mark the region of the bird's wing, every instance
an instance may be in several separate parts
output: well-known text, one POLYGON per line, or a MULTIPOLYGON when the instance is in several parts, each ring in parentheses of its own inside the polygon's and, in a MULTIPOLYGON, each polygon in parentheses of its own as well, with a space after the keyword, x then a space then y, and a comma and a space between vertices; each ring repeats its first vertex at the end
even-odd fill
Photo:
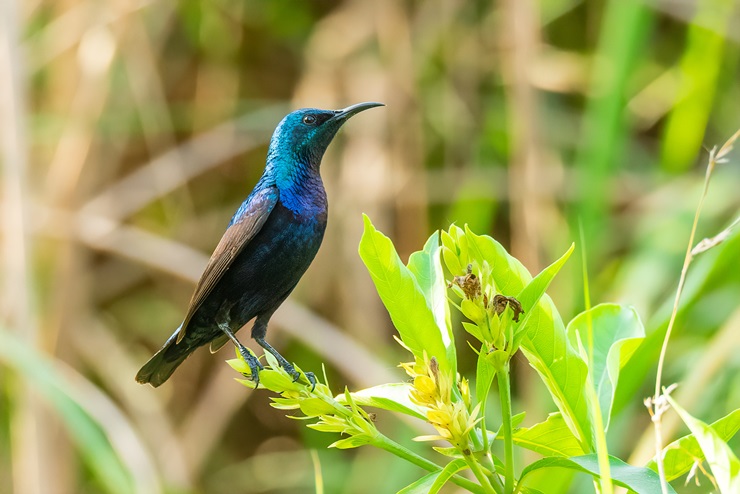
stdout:
POLYGON ((208 296, 242 250, 261 229, 274 207, 278 199, 278 192, 276 187, 267 187, 256 193, 247 203, 237 220, 227 229, 213 253, 197 285, 190 302, 188 310, 175 343, 180 342, 184 336, 189 322, 197 310, 208 296))

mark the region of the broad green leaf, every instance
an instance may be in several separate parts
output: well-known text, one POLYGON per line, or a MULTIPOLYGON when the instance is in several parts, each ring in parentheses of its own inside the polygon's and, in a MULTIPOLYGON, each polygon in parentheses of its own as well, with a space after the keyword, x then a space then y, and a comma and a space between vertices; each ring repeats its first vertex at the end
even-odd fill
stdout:
MULTIPOLYGON (((540 299, 545 293, 550 284, 565 263, 569 258, 575 248, 575 244, 571 244, 570 248, 557 260, 541 271, 536 277, 532 279, 516 297, 525 311, 525 317, 528 312, 540 299)), ((526 320, 522 318, 522 323, 526 320)))
POLYGON ((429 494, 437 494, 447 481, 456 473, 468 467, 464 459, 457 459, 448 463, 440 473, 429 490, 429 494))
POLYGON ((696 439, 709 465, 716 482, 722 494, 737 494, 740 490, 740 461, 727 444, 717 433, 713 428, 700 420, 695 418, 675 402, 669 395, 665 395, 670 404, 679 415, 696 439))
POLYGON ((446 284, 441 262, 441 248, 439 244, 439 232, 434 232, 425 243, 423 250, 411 254, 407 267, 414 276, 423 293, 429 307, 433 314, 443 342, 447 350, 447 357, 451 369, 456 369, 456 354, 449 307, 447 300, 446 284))
MULTIPOLYGON (((689 471, 696 461, 704 461, 705 457, 694 435, 691 434, 678 439, 667 446, 663 449, 664 459, 664 469, 667 480, 670 481, 683 475, 689 471)), ((740 409, 737 409, 724 417, 709 425, 723 441, 729 441, 740 429, 740 409)), ((654 458, 645 466, 657 472, 657 465, 654 458)))
POLYGON ((397 494, 427 494, 438 477, 443 471, 439 470, 428 474, 409 485, 397 492, 397 494))
POLYGON ((359 253, 369 272, 379 295, 389 313, 395 327, 398 331, 403 342, 413 353, 417 359, 422 359, 425 350, 429 357, 436 357, 441 369, 454 374, 457 370, 453 367, 454 361, 450 363, 448 348, 443 337, 449 335, 446 327, 438 327, 436 317, 414 275, 401 261, 390 239, 376 230, 368 217, 364 215, 364 232, 360 242, 359 253))
POLYGON ((592 376, 602 414, 607 430, 611 414, 613 401, 621 370, 645 338, 644 328, 635 308, 614 304, 601 304, 579 314, 569 323, 566 329, 570 343, 576 347, 578 333, 588 355, 591 353, 591 345, 594 351, 589 356, 593 363, 592 376), (593 341, 589 343, 589 323, 593 333, 593 341))
MULTIPOLYGON (((575 244, 571 244, 570 248, 556 261, 544 269, 533 279, 532 279, 516 297, 524 310, 524 314, 520 324, 522 329, 526 327, 528 319, 533 307, 537 304, 544 294, 552 281, 573 252, 575 244)), ((522 330, 515 340, 514 344, 516 349, 518 347, 519 339, 525 334, 522 330)))
POLYGON ((556 412, 549 415, 546 421, 536 424, 529 428, 523 428, 515 430, 513 436, 514 443, 521 447, 532 450, 545 456, 550 456, 554 455, 568 457, 580 455, 584 453, 581 446, 565 422, 560 412, 556 412))
MULTIPOLYGON (((522 351, 532 366, 540 375, 568 425, 585 449, 591 451, 592 444, 591 421, 583 391, 588 371, 587 366, 567 340, 565 329, 562 320, 549 296, 543 295, 535 307, 530 310, 521 346, 522 351)), ((499 291, 505 295, 520 294, 532 278, 524 266, 517 260, 508 254, 500 244, 490 237, 477 235, 466 229, 467 245, 471 258, 481 261, 485 259, 492 265, 495 282, 499 291)))
MULTIPOLYGON (((523 422, 526 417, 526 412, 521 412, 512 416, 511 423, 512 429, 516 430, 517 427, 523 422)), ((503 440, 503 425, 501 425, 498 430, 494 434, 489 430, 489 437, 493 440, 503 440)))
MULTIPOLYGON (((657 474, 648 468, 632 466, 613 456, 609 456, 611 478, 616 485, 627 488, 638 494, 654 494, 661 493, 660 480, 657 474)), ((596 454, 587 455, 567 458, 563 457, 547 457, 533 463, 524 468, 520 478, 520 482, 524 481, 525 477, 533 471, 546 468, 565 468, 589 474, 595 478, 599 478, 598 458, 596 454)), ((668 484, 668 492, 675 494, 675 490, 668 484)))
MULTIPOLYGON (((411 384, 407 383, 391 383, 377 386, 350 393, 356 404, 363 406, 368 406, 401 413, 407 414, 426 421, 425 412, 423 408, 410 401, 409 393, 412 388, 411 384)), ((346 397, 342 394, 335 398, 340 404, 346 404, 346 397)))
MULTIPOLYGON (((22 342, 5 330, 0 329, 0 364, 13 370, 20 377, 28 381, 41 396, 48 401, 51 408, 55 410, 68 432, 70 437, 79 450, 85 464, 100 483, 100 487, 106 492, 124 494, 136 491, 130 472, 124 466, 123 457, 116 452, 101 426, 75 398, 77 394, 71 384, 61 375, 48 358, 22 342)), ((120 435, 130 432, 125 430, 115 431, 120 435)))

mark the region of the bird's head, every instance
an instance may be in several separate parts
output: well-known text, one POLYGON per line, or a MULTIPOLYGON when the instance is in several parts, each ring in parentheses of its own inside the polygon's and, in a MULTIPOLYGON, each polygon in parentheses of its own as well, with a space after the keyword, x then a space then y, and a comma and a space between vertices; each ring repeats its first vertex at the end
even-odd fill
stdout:
POLYGON ((341 126, 351 117, 367 109, 385 105, 375 102, 362 102, 340 110, 324 110, 312 108, 299 109, 287 115, 277 127, 272 137, 268 153, 268 167, 273 167, 275 172, 281 175, 293 175, 292 166, 299 166, 318 170, 323 154, 341 126))

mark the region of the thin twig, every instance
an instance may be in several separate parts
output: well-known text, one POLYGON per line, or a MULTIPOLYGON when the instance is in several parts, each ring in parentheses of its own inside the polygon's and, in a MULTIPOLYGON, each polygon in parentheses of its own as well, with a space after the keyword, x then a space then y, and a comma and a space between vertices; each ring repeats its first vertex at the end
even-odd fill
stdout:
POLYGON ((659 357, 654 393, 652 400, 646 401, 646 404, 650 410, 655 430, 655 438, 656 462, 661 482, 661 489, 663 494, 667 494, 667 484, 662 453, 663 438, 661 422, 662 415, 667 408, 661 405, 663 401, 661 391, 663 372, 668 343, 670 339, 677 315, 679 302, 684 286, 688 269, 693 257, 694 241, 699 220, 708 191, 710 179, 716 165, 725 162, 727 154, 731 151, 734 142, 740 135, 740 129, 718 150, 714 148, 710 152, 702 193, 696 210, 692 226, 671 314, 659 357))

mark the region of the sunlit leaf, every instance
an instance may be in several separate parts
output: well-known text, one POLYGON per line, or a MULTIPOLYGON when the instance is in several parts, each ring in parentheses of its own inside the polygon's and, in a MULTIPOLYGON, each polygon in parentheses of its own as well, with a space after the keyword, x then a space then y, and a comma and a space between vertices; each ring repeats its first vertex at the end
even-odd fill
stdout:
MULTIPOLYGON (((526 327, 532 309, 541 299, 552 281, 573 252, 575 245, 571 244, 570 248, 557 260, 543 270, 533 279, 532 279, 516 297, 525 312, 520 322, 522 328, 526 327)), ((515 340, 514 344, 516 349, 520 338, 526 333, 521 331, 515 340)))
POLYGON ((368 437, 364 435, 357 435, 353 436, 339 440, 329 445, 330 448, 345 449, 350 449, 362 446, 370 443, 370 441, 368 437))
MULTIPOLYGON (((359 406, 368 406, 406 414, 420 419, 425 420, 425 412, 423 408, 411 402, 409 397, 409 393, 412 388, 411 384, 405 383, 391 383, 377 386, 350 393, 353 399, 359 406)), ((338 395, 335 399, 342 404, 346 403, 345 395, 338 395)))
MULTIPOLYGON (((551 299, 544 294, 528 316, 527 325, 522 341, 521 350, 541 377, 556 404, 563 414, 564 419, 580 442, 586 449, 591 450, 592 439, 591 430, 591 421, 583 391, 587 375, 587 366, 567 340, 564 325, 551 299)), ((533 278, 520 262, 508 254, 500 244, 490 237, 474 235, 468 228, 466 235, 471 258, 488 261, 493 267, 493 274, 498 290, 509 297, 520 293, 533 278)))
MULTIPOLYGON (((638 494, 654 494, 661 493, 660 480, 657 474, 648 468, 632 466, 613 456, 609 456, 610 476, 616 485, 627 488, 638 494)), ((548 468, 565 468, 589 474, 595 478, 599 478, 598 458, 596 454, 587 455, 567 458, 563 457, 547 457, 530 464, 522 471, 520 482, 524 481, 527 475, 537 470, 548 468)), ((668 493, 675 494, 675 490, 668 484, 668 493)))
POLYGON ((619 379, 620 371, 631 357, 644 339, 644 328, 635 308, 614 304, 601 304, 577 315, 568 325, 566 329, 571 344, 575 346, 579 335, 587 354, 593 349, 591 359, 593 363, 592 376, 606 429, 609 423, 614 395, 619 379), (592 328, 593 342, 588 342, 589 324, 592 328))
POLYGON ((517 445, 536 452, 546 456, 550 456, 554 455, 568 457, 582 455, 584 452, 580 444, 564 421, 560 412, 556 412, 549 415, 546 421, 536 424, 529 428, 523 428, 515 430, 513 436, 513 441, 517 445))
POLYGON ((435 314, 426 299, 424 290, 420 286, 415 276, 401 261, 390 239, 376 230, 368 217, 364 216, 365 229, 359 247, 359 253, 373 280, 375 287, 404 343, 414 354, 417 359, 422 359, 425 350, 429 357, 436 357, 441 369, 455 374, 454 361, 449 360, 451 341, 447 341, 449 333, 447 328, 438 326, 435 314))
POLYGON ((477 360, 476 377, 475 386, 476 384, 476 399, 480 404, 486 401, 490 388, 496 373, 496 370, 490 358, 490 354, 487 354, 482 351, 477 360))
POLYGON ((665 395, 670 404, 679 415, 697 441, 704 455, 719 488, 722 494, 737 494, 740 490, 740 461, 727 444, 717 433, 713 428, 700 420, 695 418, 680 406, 669 395, 665 395))
POLYGON ((446 285, 441 262, 441 248, 439 244, 439 233, 435 232, 429 237, 422 250, 412 253, 407 266, 409 270, 415 277, 417 282, 423 293, 429 307, 433 314, 443 342, 447 350, 447 357, 451 369, 456 369, 456 355, 449 306, 447 300, 446 285))
MULTIPOLYGON (((664 469, 667 480, 670 481, 683 475, 689 471, 696 461, 704 461, 705 457, 694 435, 691 434, 680 438, 667 446, 663 449, 664 457, 664 469)), ((710 425, 710 426, 721 440, 728 441, 740 430, 740 408, 723 417, 710 425)), ((645 466, 657 472, 657 465, 654 458, 645 466)))
POLYGON ((434 484, 437 478, 443 472, 440 470, 428 474, 409 485, 397 492, 397 494, 427 494, 431 488, 434 484))
POLYGON ((335 410, 333 406, 319 398, 315 398, 306 398, 299 401, 300 410, 308 417, 316 417, 322 415, 335 413, 335 410))
POLYGON ((454 474, 468 467, 467 463, 462 459, 457 459, 448 463, 440 473, 432 485, 429 490, 429 494, 436 494, 454 474))

